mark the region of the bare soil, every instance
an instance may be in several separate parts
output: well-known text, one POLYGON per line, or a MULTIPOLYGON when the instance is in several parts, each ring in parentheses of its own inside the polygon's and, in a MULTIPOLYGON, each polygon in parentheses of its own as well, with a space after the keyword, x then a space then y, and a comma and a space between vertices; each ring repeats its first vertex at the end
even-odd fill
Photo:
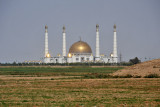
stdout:
POLYGON ((116 75, 121 76, 125 76, 129 74, 130 75, 135 76, 139 76, 143 77, 150 74, 156 74, 160 76, 160 59, 154 59, 156 60, 152 60, 141 63, 131 66, 124 68, 126 69, 118 70, 117 72, 113 73, 114 77, 116 75))
POLYGON ((53 79, 65 79, 70 78, 79 77, 81 76, 42 76, 38 77, 33 75, 34 76, 30 75, 0 75, 0 79, 2 80, 15 79, 17 80, 22 79, 29 80, 42 79, 50 79, 48 80, 53 79))

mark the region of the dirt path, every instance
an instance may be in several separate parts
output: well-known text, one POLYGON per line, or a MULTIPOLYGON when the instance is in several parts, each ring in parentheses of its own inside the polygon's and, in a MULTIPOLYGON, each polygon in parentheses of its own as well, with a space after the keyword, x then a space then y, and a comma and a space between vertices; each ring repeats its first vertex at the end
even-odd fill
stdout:
POLYGON ((18 79, 16 80, 21 79, 27 79, 31 80, 38 79, 55 79, 66 78, 79 77, 81 76, 49 76, 45 77, 47 76, 43 77, 36 77, 28 75, 29 76, 17 75, 12 76, 14 75, 0 75, 0 79, 18 79))

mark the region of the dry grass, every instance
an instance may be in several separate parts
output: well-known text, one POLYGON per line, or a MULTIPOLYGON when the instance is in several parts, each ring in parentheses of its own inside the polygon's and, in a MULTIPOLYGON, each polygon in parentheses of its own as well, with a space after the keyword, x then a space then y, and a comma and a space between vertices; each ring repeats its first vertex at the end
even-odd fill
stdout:
POLYGON ((0 79, 0 106, 10 106, 14 107, 21 106, 29 106, 27 107, 33 106, 37 107, 41 106, 66 107, 76 107, 74 106, 80 107, 84 104, 84 107, 91 107, 96 105, 97 107, 116 106, 160 106, 160 78, 151 79, 139 78, 132 78, 126 79, 122 78, 114 79, 60 79, 60 78, 55 80, 39 78, 39 79, 32 77, 32 79, 19 79, 19 77, 9 78, 6 77, 5 79, 0 79))
POLYGON ((108 73, 112 73, 121 68, 64 68, 58 69, 60 68, 37 68, 33 67, 25 68, 18 68, 8 67, 6 68, 0 68, 0 106, 19 107, 40 107, 44 106, 49 107, 51 106, 56 107, 91 107, 96 106, 96 107, 119 106, 148 106, 152 107, 156 106, 160 106, 160 78, 118 78, 96 79, 85 79, 80 77, 91 73, 102 74, 107 75, 108 73), (72 79, 76 77, 78 79, 72 79))

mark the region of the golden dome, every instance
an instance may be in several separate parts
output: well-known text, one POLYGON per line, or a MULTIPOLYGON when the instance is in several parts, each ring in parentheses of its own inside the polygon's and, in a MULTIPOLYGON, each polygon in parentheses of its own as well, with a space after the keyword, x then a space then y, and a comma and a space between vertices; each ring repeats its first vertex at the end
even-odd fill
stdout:
POLYGON ((70 47, 69 52, 70 53, 92 53, 92 51, 90 47, 87 43, 82 41, 79 41, 75 43, 70 47))

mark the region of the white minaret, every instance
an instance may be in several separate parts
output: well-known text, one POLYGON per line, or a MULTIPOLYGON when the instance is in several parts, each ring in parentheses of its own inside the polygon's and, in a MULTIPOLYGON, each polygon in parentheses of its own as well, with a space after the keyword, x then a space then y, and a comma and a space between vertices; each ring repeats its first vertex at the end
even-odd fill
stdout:
POLYGON ((116 29, 116 25, 114 23, 114 31, 113 44, 113 63, 117 63, 118 61, 117 48, 117 42, 116 29))
POLYGON ((49 53, 48 44, 48 26, 46 24, 45 29, 45 52, 44 59, 44 63, 51 63, 51 59, 50 61, 51 57, 49 53))
POLYGON ((96 58, 96 61, 98 61, 100 56, 99 41, 99 25, 97 23, 96 28, 96 56, 95 54, 96 58))
POLYGON ((48 47, 48 26, 46 24, 45 29, 45 56, 43 57, 47 57, 47 54, 49 54, 48 47))
POLYGON ((63 48, 62 49, 63 53, 62 54, 64 58, 66 55, 66 39, 65 26, 63 26, 63 48))

